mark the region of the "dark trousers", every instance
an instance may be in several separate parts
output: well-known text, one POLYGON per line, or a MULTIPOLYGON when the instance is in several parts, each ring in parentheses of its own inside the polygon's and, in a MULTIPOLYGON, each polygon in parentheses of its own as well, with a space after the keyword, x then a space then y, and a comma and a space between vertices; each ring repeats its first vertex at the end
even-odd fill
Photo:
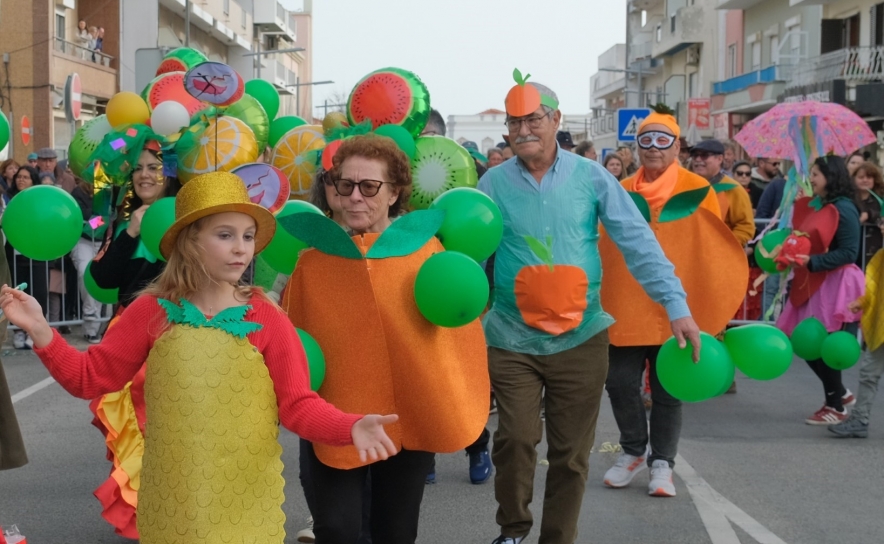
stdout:
POLYGON ((616 422, 621 433, 620 444, 624 452, 636 456, 644 455, 650 441, 651 453, 647 461, 648 465, 659 459, 665 460, 673 467, 682 423, 681 401, 671 396, 660 384, 656 370, 656 361, 660 346, 609 347, 609 367, 606 385, 616 422), (650 434, 644 404, 641 396, 642 378, 646 359, 650 364, 650 385, 653 404, 650 417, 650 434))
MULTIPOLYGON (((846 389, 843 385, 842 380, 842 372, 826 365, 822 359, 806 361, 809 366, 819 378, 823 385, 825 396, 825 405, 835 409, 839 411, 843 410, 842 396, 846 393, 846 389)), ((855 335, 858 330, 858 323, 845 323, 842 327, 843 330, 855 335)))
MULTIPOLYGON (((311 442, 301 438, 300 443, 299 466, 299 478, 308 508, 313 517, 316 510, 315 484, 310 472, 310 457, 313 456, 313 447, 311 442)), ((360 531, 356 544, 372 544, 370 526, 371 516, 371 478, 369 473, 366 477, 362 492, 362 519, 360 531)))
MULTIPOLYGON (((487 451, 490 438, 490 433, 487 428, 483 428, 482 432, 475 442, 465 448, 465 452, 469 455, 477 454, 483 451, 487 451)), ((435 454, 430 467, 429 472, 435 472, 435 454)))
POLYGON ((372 540, 379 544, 413 544, 417 539, 420 508, 426 479, 434 455, 428 452, 403 450, 386 461, 380 461, 367 466, 349 470, 342 470, 326 466, 317 458, 312 446, 302 449, 312 483, 314 530, 317 544, 354 544, 359 539, 363 520, 363 495, 367 478, 371 477, 371 497, 370 522, 372 540))

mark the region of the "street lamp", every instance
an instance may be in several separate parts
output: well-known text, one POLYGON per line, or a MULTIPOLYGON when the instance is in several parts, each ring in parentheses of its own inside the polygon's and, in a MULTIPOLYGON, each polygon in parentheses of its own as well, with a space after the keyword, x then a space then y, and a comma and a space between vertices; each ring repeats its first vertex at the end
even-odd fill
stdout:
POLYGON ((294 86, 296 87, 296 115, 300 117, 300 86, 311 86, 329 84, 333 84, 334 82, 330 80, 314 82, 309 82, 301 83, 299 76, 296 76, 296 82, 294 86))
MULTIPOLYGON (((290 53, 307 51, 302 47, 297 47, 284 49, 260 51, 260 42, 258 42, 256 52, 245 53, 241 56, 246 57, 250 56, 257 57, 280 53, 290 53)), ((257 59, 256 75, 256 79, 261 79, 261 64, 260 59, 257 59)))

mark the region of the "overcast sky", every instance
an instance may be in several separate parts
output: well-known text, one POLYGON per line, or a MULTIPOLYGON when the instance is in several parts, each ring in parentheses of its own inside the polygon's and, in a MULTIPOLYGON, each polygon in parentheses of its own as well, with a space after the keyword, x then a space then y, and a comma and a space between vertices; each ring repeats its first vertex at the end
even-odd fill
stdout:
MULTIPOLYGON (((474 114, 489 108, 502 108, 506 93, 513 84, 512 71, 515 66, 558 93, 563 113, 586 113, 589 109, 589 77, 596 71, 597 57, 614 44, 625 41, 625 0, 340 0, 315 0, 313 8, 313 77, 314 81, 333 80, 336 84, 316 86, 313 100, 316 107, 334 93, 347 95, 362 76, 378 68, 393 66, 416 72, 429 88, 432 106, 446 116, 453 114, 474 114)), ((279 0, 290 9, 302 6, 302 0, 279 0)), ((313 110, 319 117, 323 110, 313 110)))

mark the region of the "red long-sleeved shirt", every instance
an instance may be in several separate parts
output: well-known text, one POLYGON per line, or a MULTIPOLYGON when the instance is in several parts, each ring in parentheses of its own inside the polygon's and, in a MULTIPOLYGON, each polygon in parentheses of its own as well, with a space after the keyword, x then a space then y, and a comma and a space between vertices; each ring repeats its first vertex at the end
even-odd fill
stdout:
MULTIPOLYGON (((263 325, 259 331, 247 335, 247 339, 264 357, 278 401, 280 421, 284 427, 308 440, 338 446, 352 444, 351 428, 362 416, 342 412, 310 390, 308 369, 305 352, 294 328, 284 313, 261 297, 254 296, 249 304, 253 307, 245 314, 245 320, 263 325)), ((144 295, 138 298, 128 306, 117 323, 109 328, 101 343, 81 352, 70 346, 56 330, 50 345, 35 351, 54 378, 72 395, 85 399, 93 399, 108 393, 121 390, 143 365, 156 339, 168 329, 168 323, 165 311, 158 305, 156 297, 144 295)))

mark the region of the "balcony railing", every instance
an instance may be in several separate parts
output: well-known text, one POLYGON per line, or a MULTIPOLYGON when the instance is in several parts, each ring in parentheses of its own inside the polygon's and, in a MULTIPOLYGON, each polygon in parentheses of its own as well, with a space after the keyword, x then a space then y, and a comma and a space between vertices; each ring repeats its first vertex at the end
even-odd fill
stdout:
POLYGON ((54 44, 55 50, 61 53, 108 67, 114 58, 101 52, 92 50, 88 48, 56 37, 54 44))
POLYGON ((607 134, 616 132, 617 128, 616 110, 598 109, 593 109, 593 117, 589 122, 589 130, 591 137, 595 138, 607 134))
POLYGON ((795 66, 787 85, 788 88, 799 87, 815 83, 842 79, 855 82, 863 82, 878 81, 884 79, 884 46, 867 46, 847 48, 835 51, 802 62, 795 66))
POLYGON ((744 90, 749 87, 758 84, 784 80, 780 73, 782 71, 780 66, 771 66, 762 70, 758 70, 722 81, 713 83, 713 94, 721 94, 732 93, 744 90))

